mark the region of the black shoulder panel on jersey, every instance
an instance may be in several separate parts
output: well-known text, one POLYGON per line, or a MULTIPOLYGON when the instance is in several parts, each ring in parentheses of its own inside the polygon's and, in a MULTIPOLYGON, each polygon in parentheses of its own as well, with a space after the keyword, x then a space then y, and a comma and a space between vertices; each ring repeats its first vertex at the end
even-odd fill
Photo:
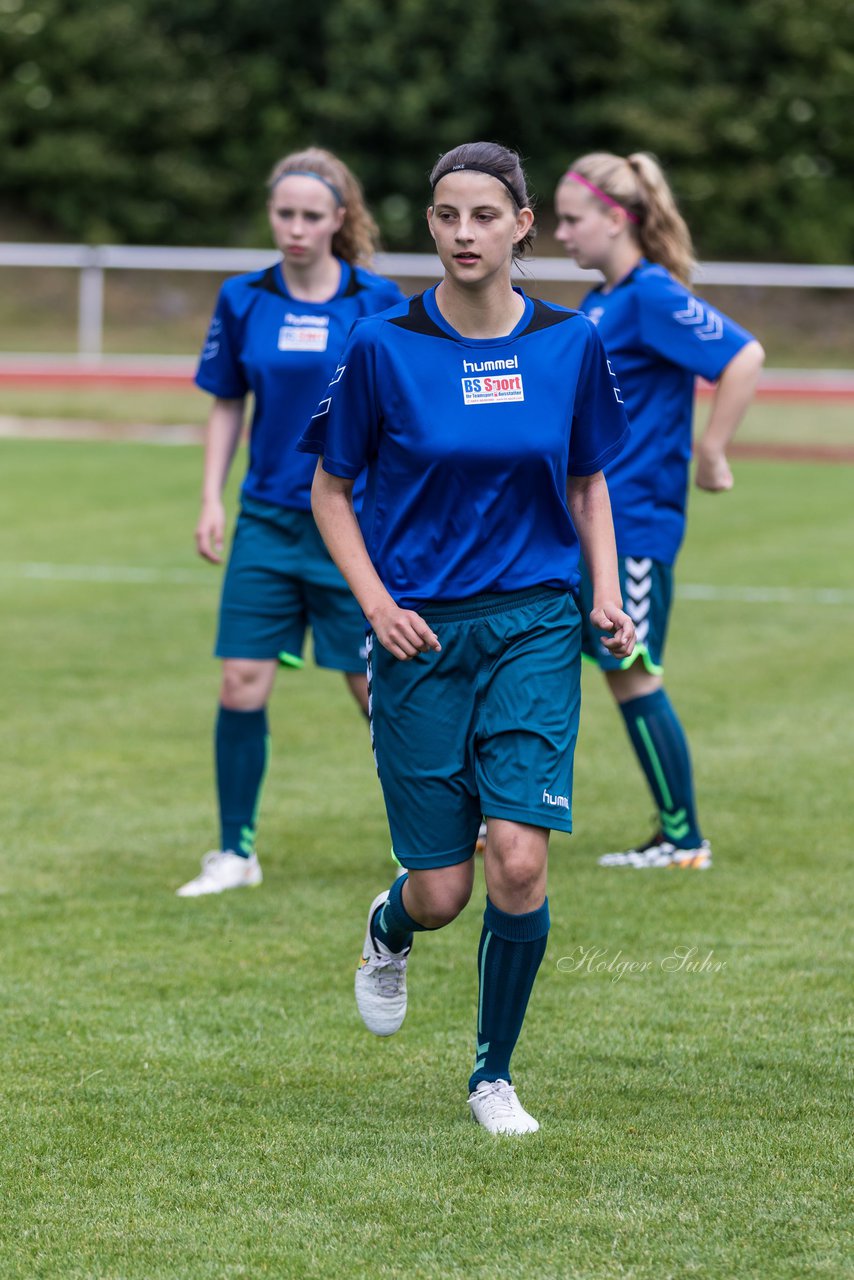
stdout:
MULTIPOLYGON (((275 264, 267 268, 261 277, 250 284, 252 289, 261 289, 283 298, 298 302, 280 287, 275 264)), ((365 286, 358 280, 355 270, 351 266, 349 279, 341 297, 352 297, 364 290, 365 286)))
POLYGON ((261 277, 250 284, 249 287, 255 289, 262 289, 275 295, 280 297, 287 298, 288 296, 281 288, 278 282, 274 264, 266 269, 261 277))
POLYGON ((347 285, 341 297, 351 297, 364 290, 365 286, 358 280, 355 268, 350 266, 350 277, 347 285))
POLYGON ((425 307, 422 293, 412 297, 409 301, 409 309, 406 315, 389 319, 388 323, 413 332, 446 339, 453 341, 452 336, 444 331, 430 318, 425 307))
POLYGON ((577 311, 555 311, 538 299, 533 299, 533 312, 530 323, 523 332, 522 336, 577 318, 581 314, 577 311))

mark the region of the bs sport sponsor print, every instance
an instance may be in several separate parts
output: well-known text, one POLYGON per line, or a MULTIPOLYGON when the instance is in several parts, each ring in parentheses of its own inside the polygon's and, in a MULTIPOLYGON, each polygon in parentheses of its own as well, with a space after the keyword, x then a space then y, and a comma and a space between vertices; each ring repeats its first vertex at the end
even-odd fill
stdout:
POLYGON ((522 375, 518 372, 518 356, 505 359, 474 361, 463 360, 463 376, 461 380, 464 405, 496 404, 524 400, 524 393, 522 375))
POLYGON ((329 329, 329 315, 300 315, 286 313, 278 335, 278 349, 282 351, 292 351, 297 350, 323 352, 327 349, 329 329))

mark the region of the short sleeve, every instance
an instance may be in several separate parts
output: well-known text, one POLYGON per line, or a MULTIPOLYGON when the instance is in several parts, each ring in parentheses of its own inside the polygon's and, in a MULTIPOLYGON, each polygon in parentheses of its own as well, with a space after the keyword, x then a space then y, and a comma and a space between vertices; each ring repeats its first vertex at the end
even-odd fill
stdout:
POLYGON ((376 391, 374 335, 377 327, 367 320, 356 323, 325 394, 297 444, 298 451, 323 456, 323 470, 330 474, 355 479, 376 454, 379 422, 376 391))
POLYGON ((405 296, 399 287, 395 282, 386 278, 382 278, 382 284, 378 291, 378 305, 374 311, 385 310, 397 305, 405 300, 405 296))
POLYGON ((732 358, 752 339, 753 335, 670 277, 659 280, 647 280, 638 293, 640 335, 643 346, 672 363, 710 381, 716 381, 732 358))
POLYGON ((591 475, 600 470, 622 450, 629 434, 629 430, 620 389, 600 338, 594 326, 588 320, 588 345, 581 366, 575 400, 568 463, 568 474, 580 476, 591 475))
POLYGON ((249 388, 240 361, 240 344, 236 321, 224 286, 220 292, 196 372, 195 381, 200 388, 221 399, 238 399, 247 395, 249 388))

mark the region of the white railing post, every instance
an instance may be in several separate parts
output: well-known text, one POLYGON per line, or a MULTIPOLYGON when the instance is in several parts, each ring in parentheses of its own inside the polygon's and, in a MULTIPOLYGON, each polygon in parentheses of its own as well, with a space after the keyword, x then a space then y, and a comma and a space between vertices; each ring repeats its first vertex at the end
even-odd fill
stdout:
POLYGON ((103 353, 104 270, 101 260, 101 251, 96 247, 92 247, 87 252, 80 270, 78 305, 78 355, 81 360, 98 362, 103 353))

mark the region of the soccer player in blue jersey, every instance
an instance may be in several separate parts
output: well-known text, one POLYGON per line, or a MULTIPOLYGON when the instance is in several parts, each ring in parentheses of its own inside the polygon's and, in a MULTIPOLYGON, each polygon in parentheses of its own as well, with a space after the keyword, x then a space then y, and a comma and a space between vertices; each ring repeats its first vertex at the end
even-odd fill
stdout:
POLYGON ((475 1065, 468 1085, 472 1115, 491 1132, 523 1134, 539 1128, 514 1093, 509 1066, 550 928, 545 874, 550 829, 571 830, 572 767, 579 708, 580 622, 572 594, 580 542, 595 585, 591 622, 606 633, 603 643, 621 659, 632 650, 634 628, 621 607, 613 531, 602 468, 624 445, 627 429, 621 398, 594 326, 579 313, 532 301, 511 285, 511 263, 529 245, 534 218, 517 154, 491 143, 472 143, 445 154, 434 167, 428 223, 445 271, 441 284, 385 313, 358 323, 300 448, 320 455, 312 500, 319 529, 369 621, 369 685, 372 733, 395 852, 406 872, 372 902, 355 992, 366 1027, 381 1037, 398 1031, 406 1010, 406 965, 414 934, 444 927, 464 909, 473 889, 473 850, 482 814, 489 818, 484 863, 488 894, 480 946, 475 1065), (366 466, 368 481, 360 523, 352 507, 353 482, 366 466))
MULTIPOLYGON (((634 654, 620 658, 603 646, 594 631, 584 626, 584 654, 599 664, 620 711, 658 812, 657 830, 645 845, 599 857, 600 865, 642 868, 709 868, 712 854, 697 817, 690 753, 685 733, 663 685, 663 653, 671 603, 673 566, 684 535, 691 449, 695 375, 716 383, 709 419, 696 445, 696 486, 715 493, 733 487, 725 450, 751 401, 765 353, 751 334, 691 292, 689 281, 693 265, 690 234, 657 161, 646 152, 625 157, 595 152, 575 160, 560 180, 556 193, 557 237, 580 266, 600 270, 605 281, 586 296, 580 308, 596 325, 622 391, 631 431, 629 445, 605 468, 612 505, 623 595, 638 632, 634 654)), ((581 582, 582 617, 591 589, 589 573, 581 582)))
POLYGON ((254 397, 248 468, 241 495, 241 507, 222 592, 215 654, 223 660, 220 704, 215 727, 215 764, 220 817, 220 848, 204 856, 201 874, 177 890, 179 896, 197 896, 260 883, 263 875, 255 849, 256 819, 268 755, 267 705, 279 665, 299 668, 306 629, 311 627, 317 664, 343 672, 356 701, 367 712, 363 617, 321 540, 309 508, 313 461, 293 447, 335 369, 352 323, 401 300, 399 287, 357 265, 371 259, 377 232, 355 177, 340 159, 315 147, 284 157, 273 169, 269 182, 268 218, 282 259, 266 269, 229 279, 222 287, 195 379, 214 399, 208 426, 201 513, 196 530, 197 551, 207 560, 220 563, 226 523, 222 492, 241 435, 247 394, 254 397))

